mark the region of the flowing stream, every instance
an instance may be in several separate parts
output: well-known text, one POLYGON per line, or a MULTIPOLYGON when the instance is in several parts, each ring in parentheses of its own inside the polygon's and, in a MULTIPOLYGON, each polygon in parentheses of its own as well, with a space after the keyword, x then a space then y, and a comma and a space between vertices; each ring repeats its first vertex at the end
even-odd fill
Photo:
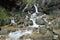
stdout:
POLYGON ((36 12, 34 13, 38 13, 38 6, 37 8, 38 4, 36 5, 35 3, 34 5, 36 12))
POLYGON ((5 40, 20 40, 18 39, 24 35, 31 35, 32 34, 32 30, 17 30, 19 31, 11 32, 10 32, 7 39, 5 40))
MULTIPOLYGON (((33 25, 29 27, 38 28, 39 26, 40 25, 36 24, 36 19, 42 18, 46 16, 46 14, 40 15, 42 16, 38 16, 36 15, 40 12, 38 12, 38 6, 37 8, 36 4, 34 4, 35 10, 36 10, 35 13, 32 14, 30 18, 31 21, 32 19, 33 25)), ((38 5, 38 4, 37 3, 37 5, 38 5)))
MULTIPOLYGON (((30 36, 33 32, 33 30, 17 30, 19 31, 11 32, 8 34, 8 38, 5 40, 19 40, 19 39, 21 36, 29 34, 30 36)), ((38 25, 37 25, 35 21, 37 20, 35 19, 38 19, 40 17, 41 18, 45 16, 45 14, 41 16, 38 16, 36 15, 40 12, 38 12, 38 8, 36 4, 34 4, 35 9, 35 13, 31 14, 30 12, 27 13, 32 15, 30 16, 30 20, 32 20, 33 24, 32 26, 29 26, 33 28, 38 28, 40 26, 38 25)), ((15 23, 15 21, 13 20, 10 21, 13 23, 15 23)), ((26 20, 28 17, 29 16, 26 16, 26 20)), ((28 6, 28 5, 27 4, 27 6, 28 6)), ((24 10, 25 10, 25 9, 24 8, 24 10)))
POLYGON ((31 21, 32 19, 33 25, 29 27, 33 27, 34 29, 34 27, 38 28, 40 26, 38 25, 37 25, 35 21, 36 21, 37 13, 38 13, 38 9, 35 3, 34 5, 35 9, 35 13, 32 14, 30 18, 31 21))

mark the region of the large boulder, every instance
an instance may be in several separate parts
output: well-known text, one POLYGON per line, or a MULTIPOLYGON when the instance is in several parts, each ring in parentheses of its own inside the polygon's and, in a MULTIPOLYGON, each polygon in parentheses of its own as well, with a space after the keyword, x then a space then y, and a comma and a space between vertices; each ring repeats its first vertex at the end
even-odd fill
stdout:
POLYGON ((39 18, 37 20, 36 18, 36 23, 39 25, 45 25, 46 23, 43 19, 39 18))

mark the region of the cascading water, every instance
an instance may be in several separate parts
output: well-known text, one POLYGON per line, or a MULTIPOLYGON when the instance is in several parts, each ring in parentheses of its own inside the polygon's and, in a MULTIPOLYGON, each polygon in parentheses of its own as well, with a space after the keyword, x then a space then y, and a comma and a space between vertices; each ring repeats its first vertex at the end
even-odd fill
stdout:
POLYGON ((37 8, 38 4, 36 5, 35 3, 34 5, 36 12, 34 13, 38 13, 38 6, 37 8))
MULTIPOLYGON (((29 34, 30 36, 33 32, 33 30, 25 30, 21 31, 23 30, 17 30, 19 31, 11 32, 10 32, 7 39, 5 40, 19 40, 19 39, 21 36, 29 34)), ((45 14, 41 16, 38 16, 36 15, 40 12, 38 12, 38 6, 37 8, 38 3, 37 6, 35 3, 34 5, 35 9, 35 13, 34 13, 30 16, 30 20, 32 20, 33 24, 32 26, 29 26, 33 28, 38 28, 40 26, 38 25, 37 25, 35 21, 37 20, 35 19, 38 19, 40 17, 41 18, 45 16, 45 14)), ((15 21, 13 20, 10 21, 13 23, 15 23, 15 21)), ((29 12, 28 10, 28 14, 32 14, 29 12)), ((28 17, 29 16, 26 16, 26 20, 28 17)), ((27 4, 26 8, 24 10, 27 8, 28 4, 27 4)))
POLYGON ((28 5, 30 4, 27 4, 25 8, 23 9, 23 13, 27 7, 28 9, 28 5))
POLYGON ((24 35, 29 35, 27 34, 31 35, 32 34, 32 30, 20 30, 13 32, 9 33, 8 38, 5 40, 20 40, 18 39, 24 35))
MULTIPOLYGON (((46 14, 40 15, 42 16, 38 16, 36 15, 40 12, 38 12, 38 8, 37 7, 35 3, 34 5, 36 12, 31 15, 30 20, 32 20, 33 24, 33 25, 29 27, 31 27, 35 28, 33 27, 38 28, 40 26, 36 23, 36 19, 42 18, 46 16, 46 14)), ((46 19, 43 20, 46 21, 46 19)), ((38 4, 37 3, 37 5, 38 5, 38 4)))
POLYGON ((31 15, 30 20, 32 20, 33 24, 33 25, 29 27, 33 27, 34 29, 34 27, 38 28, 40 26, 38 25, 37 25, 35 21, 36 21, 38 10, 37 6, 35 5, 37 4, 34 4, 35 10, 36 12, 31 15))
POLYGON ((16 24, 15 19, 14 21, 14 17, 11 17, 11 25, 16 24))
POLYGON ((15 24, 15 20, 11 20, 11 24, 15 24))

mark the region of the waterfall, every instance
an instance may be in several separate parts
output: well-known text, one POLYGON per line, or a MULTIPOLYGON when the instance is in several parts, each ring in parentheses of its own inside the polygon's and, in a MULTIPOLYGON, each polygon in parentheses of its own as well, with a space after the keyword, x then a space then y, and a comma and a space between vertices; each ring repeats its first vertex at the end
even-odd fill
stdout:
POLYGON ((37 9, 38 4, 36 5, 35 3, 34 5, 36 13, 38 13, 38 7, 37 9))
POLYGON ((32 19, 36 18, 37 16, 36 12, 35 14, 34 12, 31 16, 32 19))
POLYGON ((31 16, 32 19, 33 17, 33 19, 37 17, 38 9, 38 7, 37 9, 38 3, 37 6, 35 5, 37 4, 34 4, 35 10, 35 14, 34 12, 31 16))
POLYGON ((37 6, 39 5, 37 4, 38 5, 34 4, 35 10, 36 10, 35 13, 32 14, 30 18, 31 21, 32 19, 33 25, 29 27, 33 27, 38 28, 39 26, 40 25, 36 24, 36 21, 35 23, 36 19, 40 18, 44 18, 42 17, 46 16, 46 14, 39 16, 37 16, 38 10, 37 6))
MULTIPOLYGON (((42 18, 46 16, 46 14, 39 16, 35 16, 35 17, 34 19, 33 17, 29 19, 33 21, 33 25, 30 27, 34 27, 38 28, 39 26, 40 25, 36 24, 35 20, 36 22, 36 19, 42 18)), ((46 18, 43 20, 47 22, 46 18)), ((31 14, 31 16, 32 16, 32 15, 31 14)))
POLYGON ((28 5, 30 4, 27 4, 25 8, 23 9, 23 13, 27 7, 28 9, 28 5))
POLYGON ((11 24, 15 24, 15 20, 11 20, 11 24))
POLYGON ((32 19, 33 25, 29 27, 36 27, 36 28, 40 25, 37 25, 35 21, 36 21, 37 14, 35 13, 33 13, 30 18, 31 21, 32 19))
MULTIPOLYGON (((46 17, 46 14, 40 15, 42 16, 37 16, 37 14, 35 13, 33 13, 30 18, 31 21, 32 19, 33 25, 29 27, 33 27, 38 28, 39 26, 40 25, 36 24, 35 20, 36 22, 36 18, 37 19, 45 17, 46 17)), ((46 22, 47 22, 46 18, 43 20, 46 22)))
POLYGON ((33 23, 33 25, 29 27, 32 27, 35 28, 33 27, 37 28, 40 26, 36 24, 35 20, 31 19, 33 23))

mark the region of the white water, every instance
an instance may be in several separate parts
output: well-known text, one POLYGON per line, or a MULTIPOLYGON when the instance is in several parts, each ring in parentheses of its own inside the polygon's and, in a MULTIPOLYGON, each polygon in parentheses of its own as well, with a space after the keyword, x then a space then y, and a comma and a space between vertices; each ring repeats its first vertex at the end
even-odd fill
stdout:
MULTIPOLYGON (((38 9, 36 5, 35 3, 34 5, 36 12, 31 15, 30 20, 34 21, 33 22, 33 25, 29 27, 31 27, 35 28, 33 27, 38 28, 40 26, 38 25, 37 25, 35 21, 36 21, 36 19, 42 18, 46 16, 46 14, 40 15, 42 16, 37 16, 37 14, 38 12, 39 14, 38 9)), ((37 3, 37 5, 38 5, 38 4, 37 3)))
POLYGON ((11 24, 15 24, 15 20, 11 20, 11 24))
POLYGON ((35 9, 35 13, 32 14, 30 19, 33 19, 37 17, 38 9, 35 3, 34 5, 35 9))
POLYGON ((33 24, 33 25, 29 27, 38 28, 40 26, 38 25, 37 25, 35 21, 36 21, 36 19, 38 16, 37 17, 38 9, 35 3, 34 5, 35 9, 35 13, 34 13, 31 15, 30 20, 32 20, 33 24))
MULTIPOLYGON (((32 30, 20 30, 13 32, 9 33, 8 38, 5 40, 19 40, 19 39, 21 36, 29 34, 30 35, 33 33, 32 30)), ((45 16, 46 16, 46 14, 39 16, 38 15, 37 17, 38 9, 35 3, 34 5, 36 12, 31 15, 30 20, 34 21, 33 22, 33 25, 29 27, 36 28, 40 27, 38 26, 40 25, 37 25, 35 21, 37 20, 35 19, 41 18, 45 16)), ((13 23, 15 23, 15 21, 13 20, 10 21, 13 23)), ((26 20, 28 17, 29 16, 26 16, 26 20)), ((28 14, 31 14, 29 11, 28 14)), ((26 9, 25 7, 24 11, 26 9)))
MULTIPOLYGON (((5 40, 19 40, 19 39, 21 36, 29 34, 30 36, 32 34, 32 30, 27 30, 21 31, 23 30, 19 30, 14 32, 9 33, 8 38, 5 40)), ((40 26, 35 23, 35 22, 37 15, 36 13, 38 13, 38 9, 36 5, 34 3, 34 5, 36 12, 32 14, 30 20, 34 21, 33 22, 33 26, 30 27, 36 27, 40 26)), ((13 20, 11 20, 11 23, 15 23, 15 21, 13 20)), ((28 4, 27 4, 23 11, 27 8, 28 4)), ((26 20, 28 17, 29 16, 26 16, 26 20)), ((30 14, 29 11, 28 13, 30 14)))
POLYGON ((24 35, 29 35, 27 34, 31 35, 32 34, 32 30, 20 30, 13 32, 9 33, 8 38, 5 40, 20 40, 18 39, 24 35))
POLYGON ((23 13, 27 7, 28 9, 28 5, 30 4, 27 4, 25 8, 23 9, 23 13))
POLYGON ((29 27, 32 27, 35 28, 33 27, 37 28, 40 26, 36 24, 35 21, 36 20, 31 20, 33 21, 33 25, 29 27))
POLYGON ((34 4, 35 10, 36 12, 34 13, 38 13, 38 6, 37 8, 38 5, 39 4, 35 5, 37 4, 34 4))

